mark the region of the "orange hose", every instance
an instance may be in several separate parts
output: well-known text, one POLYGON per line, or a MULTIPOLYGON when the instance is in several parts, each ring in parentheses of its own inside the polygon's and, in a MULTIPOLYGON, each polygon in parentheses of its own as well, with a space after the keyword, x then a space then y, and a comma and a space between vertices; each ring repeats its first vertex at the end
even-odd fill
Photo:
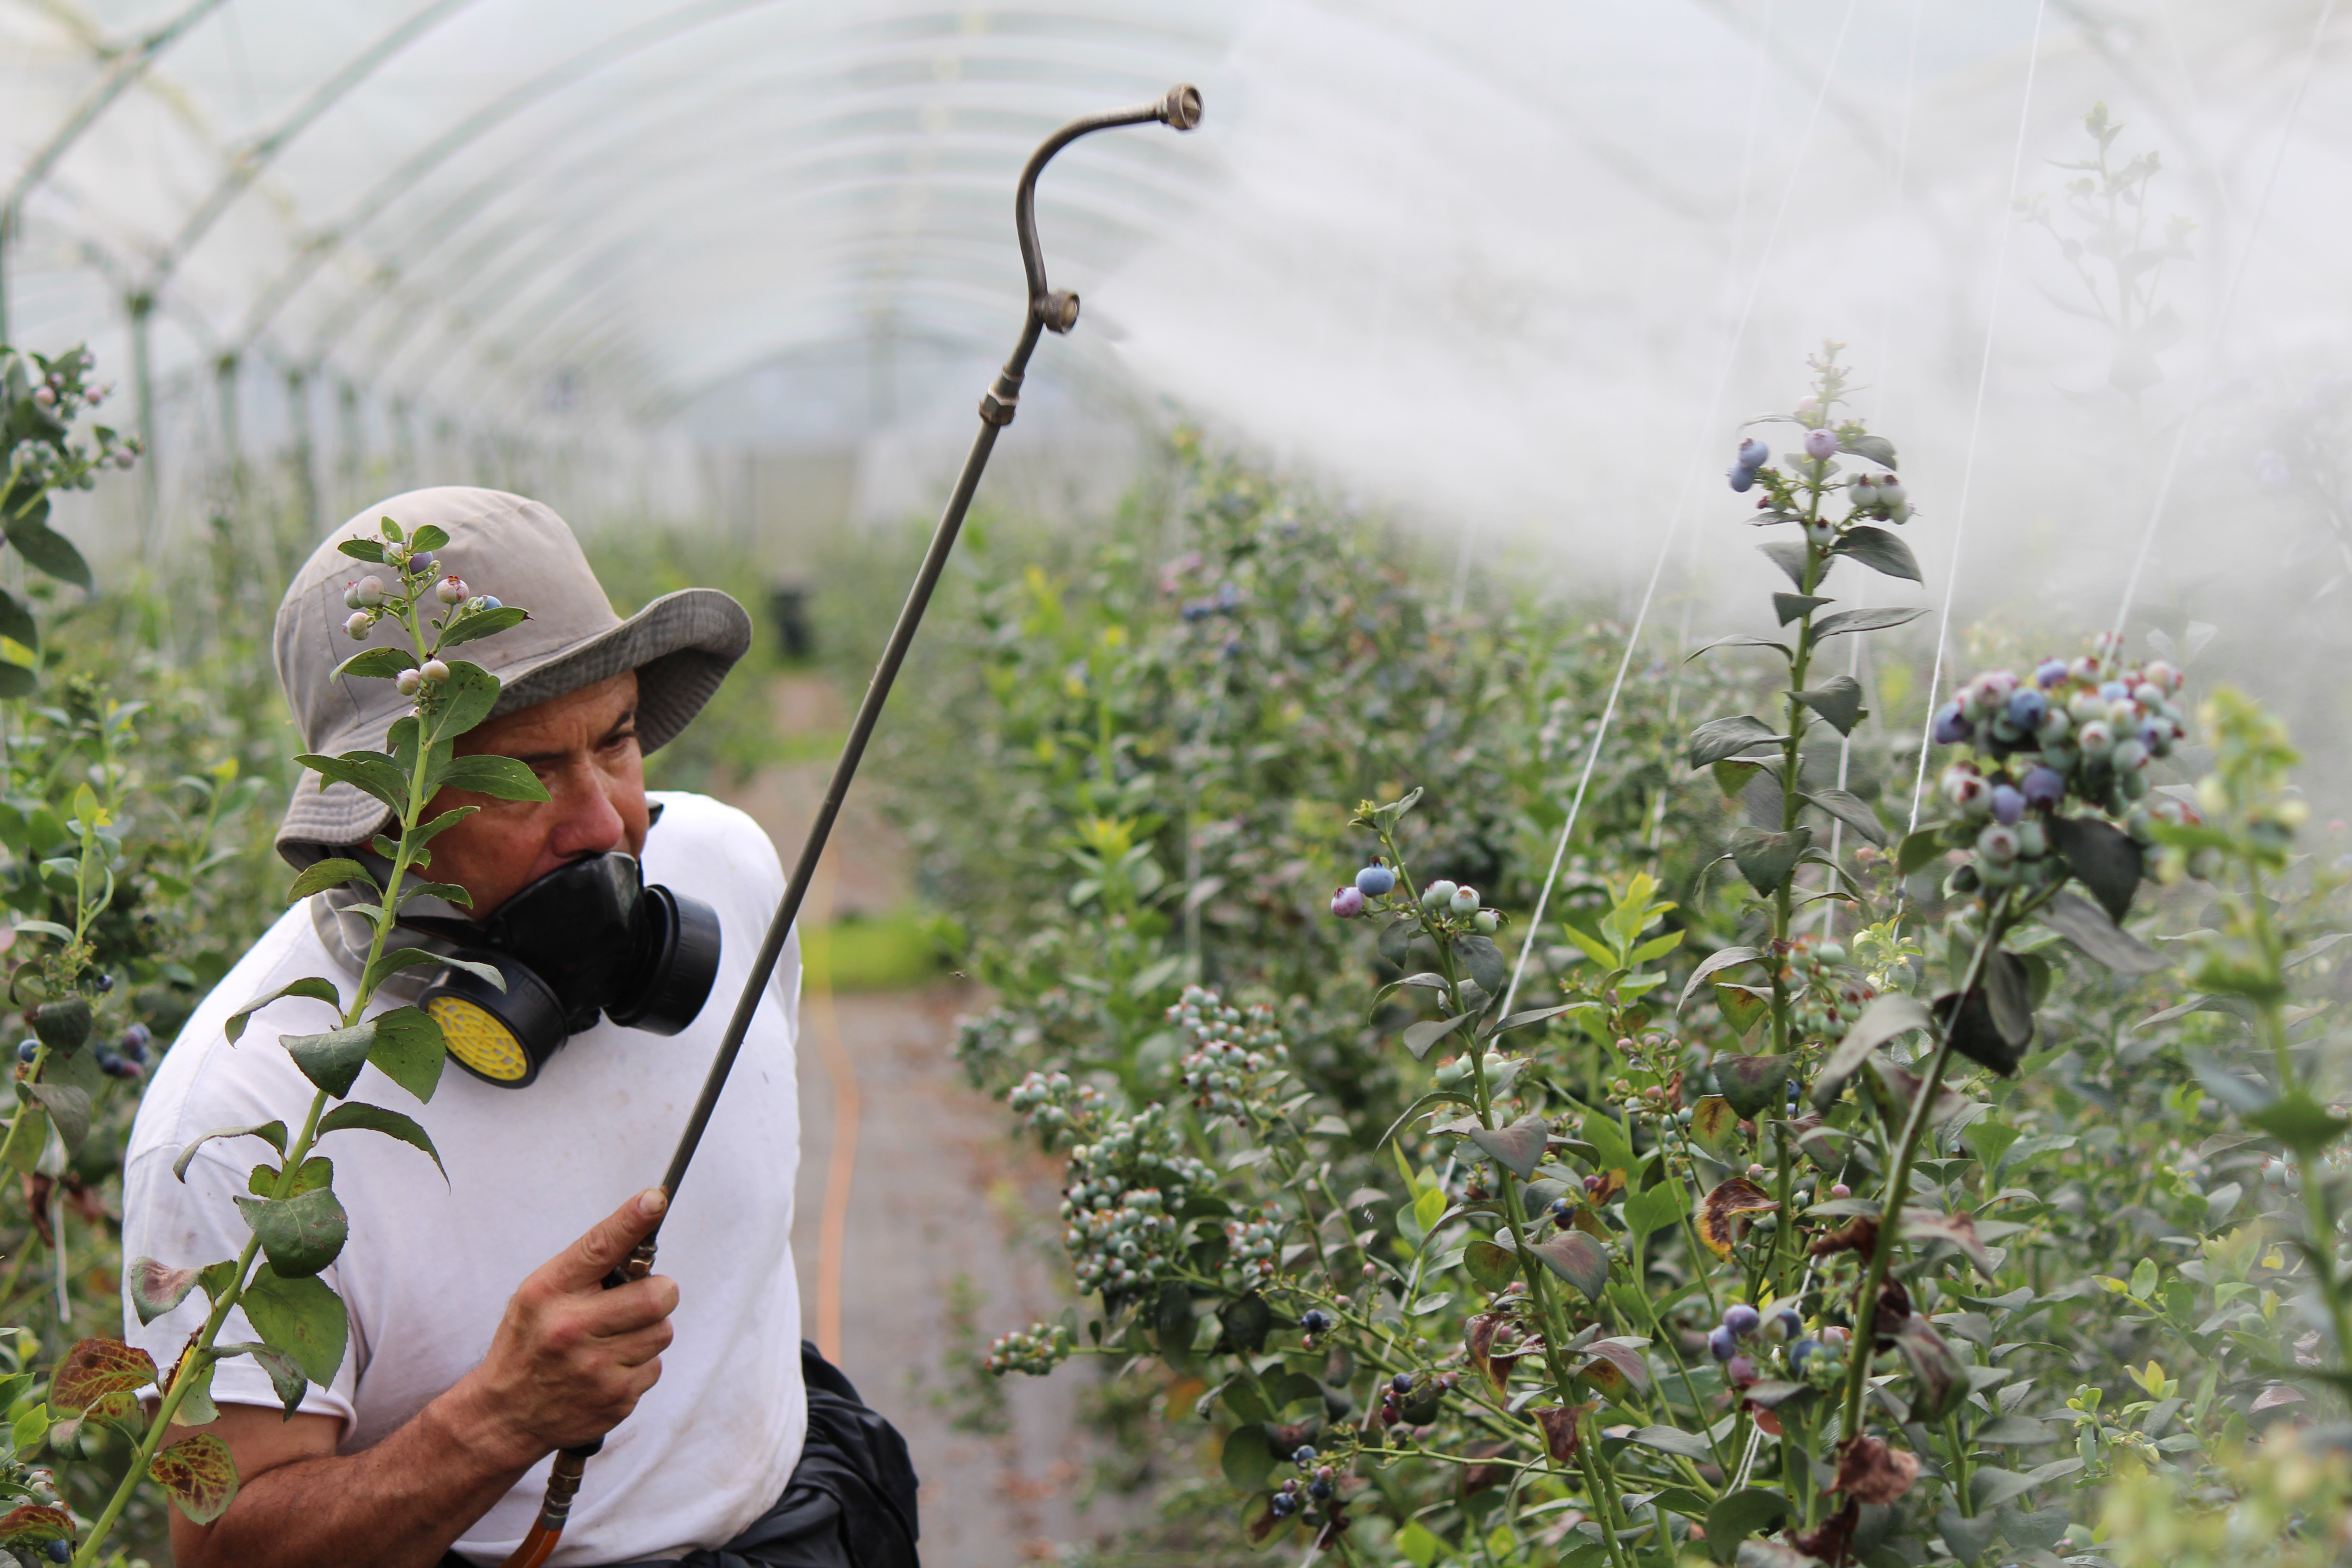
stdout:
POLYGON ((502 1563, 502 1568, 540 1568, 551 1554, 560 1538, 561 1531, 549 1531, 543 1523, 536 1521, 515 1552, 502 1563))

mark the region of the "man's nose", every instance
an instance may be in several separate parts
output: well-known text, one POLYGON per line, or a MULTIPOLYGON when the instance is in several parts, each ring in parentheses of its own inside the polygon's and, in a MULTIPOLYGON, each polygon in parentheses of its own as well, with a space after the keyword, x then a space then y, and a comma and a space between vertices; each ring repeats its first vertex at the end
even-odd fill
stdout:
POLYGON ((583 764, 564 766, 549 783, 557 816, 548 840, 548 847, 558 858, 568 859, 625 847, 625 826, 598 770, 583 764))

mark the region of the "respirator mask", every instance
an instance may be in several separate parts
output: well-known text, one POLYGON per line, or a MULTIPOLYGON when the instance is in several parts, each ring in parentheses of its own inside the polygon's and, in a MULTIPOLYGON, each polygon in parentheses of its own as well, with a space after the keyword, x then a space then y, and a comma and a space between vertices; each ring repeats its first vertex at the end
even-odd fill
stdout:
POLYGON ((467 968, 443 967, 425 990, 417 1005, 439 1026, 452 1058, 474 1075, 506 1088, 527 1086, 571 1036, 593 1027, 601 1015, 620 1026, 666 1036, 678 1033, 698 1015, 714 984, 721 948, 720 926, 710 906, 664 887, 645 885, 639 863, 630 855, 610 851, 577 860, 522 888, 483 923, 421 917, 404 921, 451 942, 454 957, 494 968, 505 983, 504 991, 467 968))

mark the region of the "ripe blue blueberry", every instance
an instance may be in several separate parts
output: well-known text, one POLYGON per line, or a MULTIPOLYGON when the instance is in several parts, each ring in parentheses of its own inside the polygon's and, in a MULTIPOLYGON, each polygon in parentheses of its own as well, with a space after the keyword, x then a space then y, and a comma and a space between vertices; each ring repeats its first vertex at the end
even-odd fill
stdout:
POLYGON ((101 1072, 113 1077, 122 1064, 121 1057, 110 1048, 101 1047, 94 1052, 93 1058, 101 1072))
POLYGON ((1319 1310, 1311 1309, 1301 1314, 1300 1326, 1303 1331, 1309 1334, 1318 1334, 1329 1331, 1334 1321, 1328 1314, 1319 1310))
POLYGON ((1723 1316, 1721 1326, 1738 1337, 1744 1338, 1755 1332, 1761 1324, 1761 1314, 1751 1305, 1741 1303, 1727 1308, 1723 1316))
POLYGON ((130 1056, 134 1059, 142 1059, 148 1047, 152 1046, 153 1037, 149 1026, 142 1023, 134 1022, 126 1028, 121 1037, 121 1044, 125 1055, 130 1056))
POLYGON ((1731 489, 1735 492, 1744 492, 1751 489, 1756 480, 1757 471, 1749 468, 1735 466, 1726 473, 1731 489))
POLYGON ((2122 680, 2108 680, 2100 685, 2097 695, 2109 703, 2129 700, 2131 689, 2122 680))
POLYGON ((1755 437, 1748 437, 1742 441, 1737 452, 1737 461, 1739 466, 1752 470, 1761 468, 1770 458, 1770 449, 1766 443, 1755 437))
POLYGON ((1329 1480, 1318 1479, 1309 1484, 1307 1489, 1309 1496, 1319 1501, 1328 1500, 1333 1494, 1333 1485, 1329 1480))
POLYGON ((1391 1378, 1391 1386, 1400 1394, 1410 1392, 1414 1384, 1412 1373, 1400 1372, 1391 1378))
POLYGON ((1395 873, 1389 868, 1379 863, 1363 867, 1356 875, 1355 884, 1359 890, 1370 899, 1383 896, 1393 890, 1396 881, 1395 873))
POLYGON ((1933 738, 1937 743, 1946 745, 1961 744, 1972 739, 1974 731, 1958 701, 1951 701, 1941 706, 1936 712, 1933 727, 1933 738))
POLYGON ((1318 1452, 1310 1445, 1301 1445, 1291 1456, 1293 1464, 1302 1470, 1314 1465, 1318 1452))
POLYGON ((494 611, 504 607, 501 601, 492 595, 481 595, 481 606, 484 611, 494 611))
POLYGON ((2065 786, 2064 777, 2055 770, 2047 766, 2037 766, 2027 773, 2021 783, 2021 794, 2028 805, 2038 806, 2055 806, 2063 796, 2065 786))
POLYGON ((1824 1348, 1819 1341, 1805 1337, 1790 1344, 1788 1351, 1788 1360, 1791 1371, 1801 1377, 1807 1362, 1824 1348))
POLYGON ((2012 693, 2006 706, 2006 713, 2010 721, 2022 731, 2032 731, 2039 727, 2050 706, 2041 690, 2027 686, 2012 693))
POLYGON ((2045 689, 2055 687, 2066 679, 2068 672, 2067 662, 2060 658, 2053 658, 2044 660, 2037 666, 2034 677, 2036 685, 2045 689))
POLYGON ((1825 429, 1815 429, 1808 432, 1802 444, 1807 456, 1816 461, 1824 460, 1837 454, 1840 449, 1839 440, 1834 432, 1825 429))
POLYGON ((1992 815, 1997 822, 2005 826, 2013 826, 2022 817, 2027 805, 2026 798, 2021 791, 2007 784, 1995 784, 1991 792, 1992 815))
POLYGON ((59 1563, 70 1563, 73 1554, 73 1548, 69 1542, 62 1540, 56 1540, 46 1543, 44 1550, 49 1561, 59 1563))
POLYGON ((1729 1362, 1738 1352, 1738 1338, 1727 1326, 1719 1325, 1709 1332, 1707 1344, 1710 1354, 1719 1362, 1729 1362))
POLYGON ((17 1060, 29 1066, 36 1058, 39 1049, 38 1040, 28 1038, 22 1041, 16 1048, 17 1060))
POLYGON ((1291 1493, 1284 1492, 1274 1495, 1269 1500, 1268 1509, 1272 1517, 1278 1520, 1289 1518, 1296 1513, 1299 1505, 1297 1497, 1291 1493))
POLYGON ((1366 907, 1366 897, 1355 885, 1344 885, 1336 890, 1330 901, 1330 912, 1340 919, 1352 919, 1364 913, 1366 907))
POLYGON ((1801 1339, 1803 1333, 1802 1318, 1793 1310, 1783 1306, 1774 1311, 1764 1325, 1764 1331, 1767 1338, 1777 1342, 1785 1342, 1801 1339))

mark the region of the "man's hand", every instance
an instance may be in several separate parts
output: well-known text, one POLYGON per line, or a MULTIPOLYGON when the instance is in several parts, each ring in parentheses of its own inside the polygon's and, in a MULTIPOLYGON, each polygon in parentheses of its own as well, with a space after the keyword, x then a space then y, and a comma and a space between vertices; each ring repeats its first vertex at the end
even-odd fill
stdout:
POLYGON ((674 1281, 656 1275, 608 1290, 602 1283, 656 1224, 667 1206, 667 1195, 656 1187, 637 1194, 522 1282, 511 1299, 485 1360, 451 1392, 467 1400, 486 1436, 503 1445, 509 1459, 528 1466, 550 1451, 586 1444, 621 1423, 660 1376, 659 1356, 674 1337, 669 1317, 679 1299, 674 1281))
POLYGON ((276 1409, 226 1405, 210 1430, 227 1441, 242 1479, 237 1498, 218 1521, 199 1528, 174 1511, 170 1523, 175 1560, 184 1568, 300 1568, 329 1562, 341 1568, 435 1568, 449 1547, 551 1450, 586 1444, 621 1422, 660 1375, 658 1357, 673 1338, 668 1318, 679 1299, 673 1281, 655 1276, 607 1291, 601 1282, 651 1229, 667 1205, 665 1194, 656 1188, 638 1194, 526 1279, 513 1295, 485 1361, 379 1445, 339 1457, 340 1422, 320 1415, 282 1419, 276 1409))

